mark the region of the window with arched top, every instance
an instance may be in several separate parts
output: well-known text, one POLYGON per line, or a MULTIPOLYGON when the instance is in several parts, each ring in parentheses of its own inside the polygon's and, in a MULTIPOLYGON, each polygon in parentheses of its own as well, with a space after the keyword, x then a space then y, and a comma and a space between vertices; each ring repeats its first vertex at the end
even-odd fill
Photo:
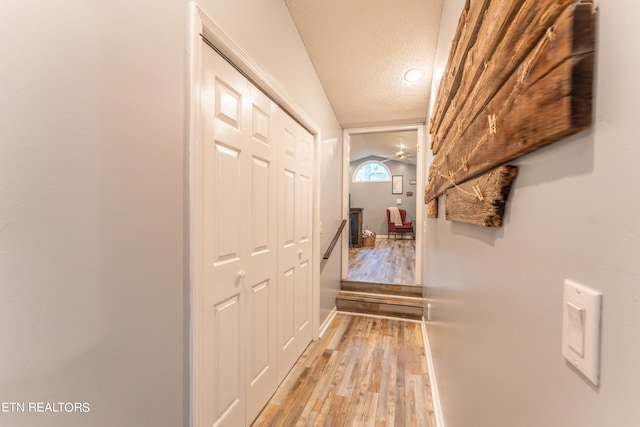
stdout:
POLYGON ((353 182, 391 182, 391 174, 389 169, 384 163, 374 160, 367 161, 358 166, 355 171, 353 177, 353 182))

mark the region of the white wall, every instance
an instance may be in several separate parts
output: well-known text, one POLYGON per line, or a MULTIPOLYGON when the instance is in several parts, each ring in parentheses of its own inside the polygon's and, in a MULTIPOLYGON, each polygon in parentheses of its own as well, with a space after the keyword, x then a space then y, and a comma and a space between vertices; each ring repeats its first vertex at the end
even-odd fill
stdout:
MULTIPOLYGON (((640 334, 636 333, 640 320, 640 201, 637 187, 640 177, 637 115, 640 83, 637 78, 640 57, 627 47, 640 44, 636 18, 640 15, 640 4, 618 0, 599 0, 598 5, 597 69, 595 87, 595 121, 592 128, 514 162, 521 170, 510 195, 504 227, 494 230, 445 221, 442 199, 439 220, 427 220, 425 281, 434 319, 428 326, 446 427, 498 427, 635 426, 640 424, 640 408, 637 403, 640 392, 640 334), (566 277, 603 292, 601 384, 597 389, 570 367, 561 356, 562 285, 566 277)), ((440 69, 444 66, 463 1, 445 1, 437 64, 440 69)))
POLYGON ((31 1, 5 3, 0 19, 0 177, 0 322, 3 340, 0 349, 0 400, 6 402, 89 402, 89 414, 0 413, 0 425, 59 426, 115 425, 130 426, 182 425, 185 413, 185 351, 184 150, 184 1, 145 2, 106 1, 84 2, 58 0, 49 2, 31 1))
MULTIPOLYGON (((0 19, 0 278, 0 425, 59 426, 185 426, 188 415, 188 233, 185 94, 186 82, 187 0, 90 1, 55 0, 44 2, 29 0, 4 4, 0 19), (2 411, 1 402, 89 402, 90 413, 12 413, 2 411)), ((205 2, 204 6, 228 33, 281 83, 287 93, 321 126, 326 144, 340 154, 340 130, 282 1, 205 2)), ((340 221, 340 195, 323 192, 324 225, 340 221)), ((323 270, 324 294, 330 294, 339 282, 339 268, 330 265, 323 270)), ((340 188, 340 172, 334 178, 322 176, 324 185, 340 188)), ((327 295, 322 305, 333 303, 327 295)))
MULTIPOLYGON (((340 190, 342 183, 342 136, 323 140, 321 150, 321 201, 320 212, 322 224, 321 245, 321 252, 326 251, 330 244, 342 221, 342 194, 340 190)), ((327 320, 329 314, 335 307, 336 296, 340 289, 342 250, 339 240, 328 260, 321 261, 320 318, 321 324, 327 320)), ((348 237, 348 223, 341 234, 348 237)))

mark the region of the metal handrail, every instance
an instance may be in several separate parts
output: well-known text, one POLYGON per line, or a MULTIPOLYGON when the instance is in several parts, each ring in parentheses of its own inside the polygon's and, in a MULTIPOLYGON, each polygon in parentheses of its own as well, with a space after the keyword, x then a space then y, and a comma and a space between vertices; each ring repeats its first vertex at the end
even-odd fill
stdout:
POLYGON ((344 219, 341 223, 339 227, 328 248, 323 257, 323 259, 327 260, 330 256, 335 247, 340 236, 348 220, 344 219))

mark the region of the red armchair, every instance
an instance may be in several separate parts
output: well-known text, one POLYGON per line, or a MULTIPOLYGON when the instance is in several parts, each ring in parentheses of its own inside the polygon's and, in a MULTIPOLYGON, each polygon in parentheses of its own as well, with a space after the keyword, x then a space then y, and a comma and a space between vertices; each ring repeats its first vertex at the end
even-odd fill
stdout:
POLYGON ((388 236, 390 237, 393 232, 396 240, 399 232, 402 236, 403 233, 411 233, 413 239, 415 237, 415 233, 414 228, 411 222, 406 222, 406 210, 399 209, 402 225, 396 225, 390 218, 390 210, 388 209, 386 210, 388 229, 388 236))

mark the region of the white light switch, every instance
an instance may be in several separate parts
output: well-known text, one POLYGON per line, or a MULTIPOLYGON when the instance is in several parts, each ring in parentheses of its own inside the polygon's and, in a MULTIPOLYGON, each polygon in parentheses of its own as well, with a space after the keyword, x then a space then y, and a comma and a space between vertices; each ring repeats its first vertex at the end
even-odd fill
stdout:
POLYGON ((584 329, 585 325, 584 321, 585 317, 585 310, 583 306, 572 301, 566 302, 568 313, 568 343, 570 348, 580 357, 584 357, 584 335, 585 331, 584 329))
POLYGON ((563 319, 562 350, 563 356, 595 385, 599 385, 600 332, 601 311, 602 303, 602 294, 570 280, 565 280, 564 289, 563 319))
POLYGON ((397 206, 398 205, 402 204, 402 199, 397 199, 396 202, 397 206))

